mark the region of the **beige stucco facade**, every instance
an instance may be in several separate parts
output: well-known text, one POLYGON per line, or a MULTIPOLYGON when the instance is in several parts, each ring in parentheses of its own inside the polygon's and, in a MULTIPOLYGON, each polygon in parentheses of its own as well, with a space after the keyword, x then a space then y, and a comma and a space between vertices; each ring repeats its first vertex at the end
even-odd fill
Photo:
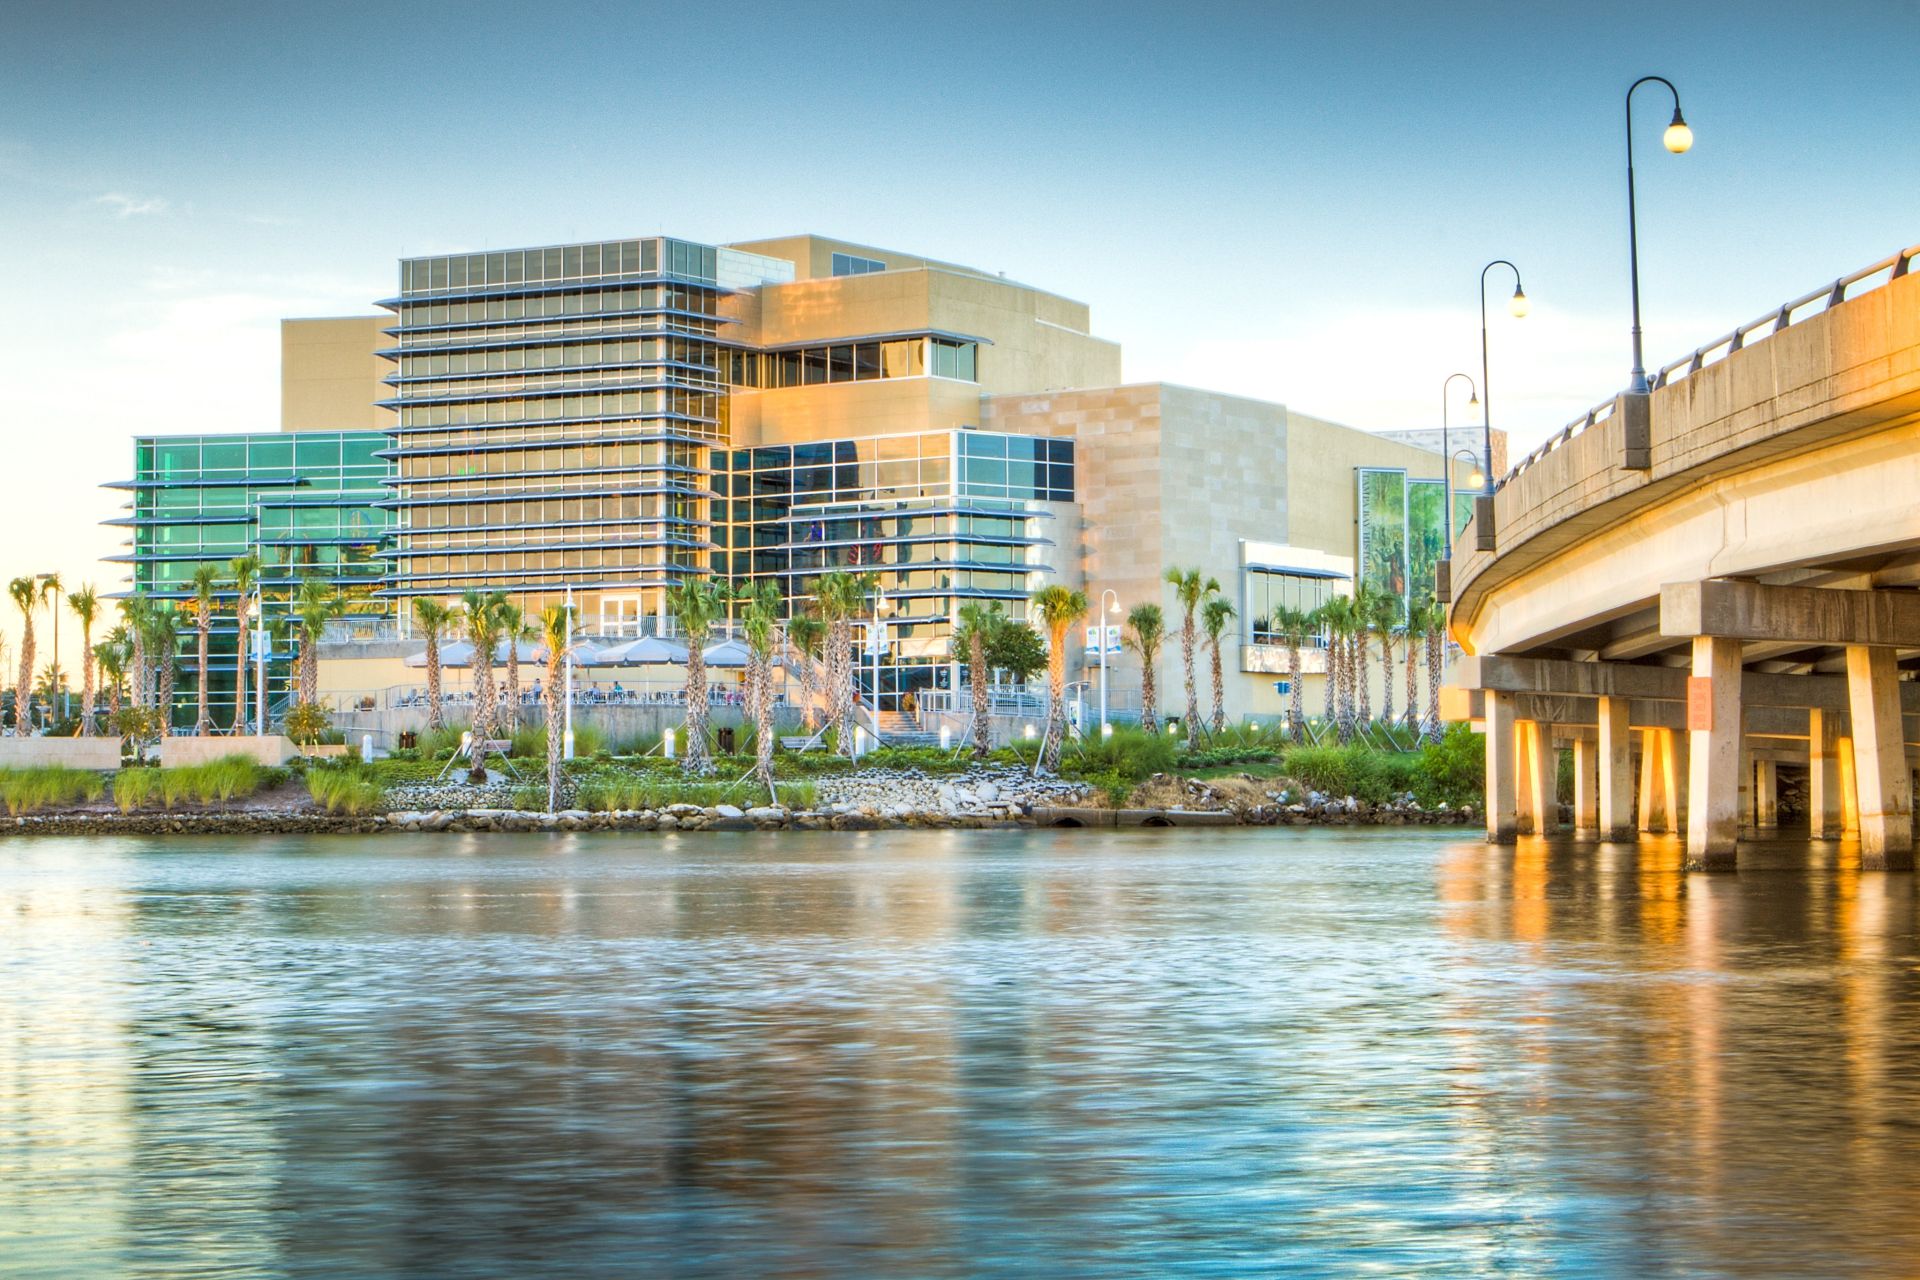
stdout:
POLYGON ((393 322, 390 315, 288 319, 281 322, 281 430, 383 430, 394 423, 393 411, 377 407, 377 402, 391 393, 384 380, 393 373, 393 364, 373 353, 392 343, 383 330, 393 322))

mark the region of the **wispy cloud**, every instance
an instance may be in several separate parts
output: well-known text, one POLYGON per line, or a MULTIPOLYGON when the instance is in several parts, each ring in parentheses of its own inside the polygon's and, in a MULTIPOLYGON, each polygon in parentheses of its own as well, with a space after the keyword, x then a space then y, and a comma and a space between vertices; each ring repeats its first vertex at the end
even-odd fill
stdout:
POLYGON ((170 204, 166 199, 158 197, 138 197, 119 192, 110 192, 94 198, 89 204, 106 208, 116 216, 123 219, 148 215, 163 215, 169 212, 170 204))

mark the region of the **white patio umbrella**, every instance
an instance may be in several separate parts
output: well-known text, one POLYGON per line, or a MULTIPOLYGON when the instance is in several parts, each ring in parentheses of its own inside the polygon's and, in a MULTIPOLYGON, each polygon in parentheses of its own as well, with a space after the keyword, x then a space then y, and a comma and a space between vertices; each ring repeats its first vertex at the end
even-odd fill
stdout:
MULTIPOLYGON (((749 646, 740 638, 725 638, 707 647, 702 653, 707 666, 718 668, 743 668, 747 666, 750 658, 749 646)), ((771 666, 781 665, 781 659, 776 655, 768 659, 771 666)))
MULTIPOLYGON (((446 667, 462 667, 470 665, 474 647, 468 642, 454 642, 441 645, 439 650, 441 666, 446 667)), ((427 657, 424 650, 417 654, 409 656, 404 660, 406 666, 414 668, 425 668, 427 664, 427 657)))
POLYGON ((684 664, 689 653, 685 647, 657 637, 649 636, 601 649, 582 660, 583 664, 598 667, 666 665, 684 664))

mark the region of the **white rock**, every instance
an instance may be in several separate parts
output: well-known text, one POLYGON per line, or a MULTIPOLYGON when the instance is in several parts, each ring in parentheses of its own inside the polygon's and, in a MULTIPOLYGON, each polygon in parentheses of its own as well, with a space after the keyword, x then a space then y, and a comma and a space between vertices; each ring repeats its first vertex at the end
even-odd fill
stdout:
POLYGON ((738 819, 746 816, 745 811, 731 804, 721 804, 714 807, 716 812, 722 819, 738 819))

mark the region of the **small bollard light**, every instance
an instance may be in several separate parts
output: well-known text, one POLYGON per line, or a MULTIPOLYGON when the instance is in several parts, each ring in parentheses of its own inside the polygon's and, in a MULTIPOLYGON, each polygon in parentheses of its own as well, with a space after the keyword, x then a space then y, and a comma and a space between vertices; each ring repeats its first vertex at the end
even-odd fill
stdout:
POLYGON ((373 758, 373 736, 370 732, 363 735, 361 747, 361 761, 370 762, 373 758))
POLYGON ((1101 724, 1101 737, 1104 739, 1110 739, 1113 735, 1113 725, 1110 722, 1101 724))
POLYGON ((857 758, 867 753, 868 748, 867 743, 868 735, 866 729, 862 726, 856 726, 854 738, 854 756, 857 758))
POLYGON ((1034 725, 1030 723, 1024 726, 1024 739, 1031 741, 1036 737, 1036 730, 1034 725))
POLYGON ((1177 721, 1169 720, 1167 724, 1167 731, 1170 736, 1176 735, 1177 731, 1177 721))
POLYGON ((664 731, 662 744, 663 748, 663 754, 666 759, 676 759, 676 737, 674 729, 669 727, 664 731))
POLYGON ((951 726, 943 724, 940 728, 939 733, 940 748, 943 750, 949 749, 951 745, 951 726))
POLYGON ((562 736, 563 752, 563 758, 569 760, 573 759, 575 755, 575 733, 569 729, 564 731, 562 736))

